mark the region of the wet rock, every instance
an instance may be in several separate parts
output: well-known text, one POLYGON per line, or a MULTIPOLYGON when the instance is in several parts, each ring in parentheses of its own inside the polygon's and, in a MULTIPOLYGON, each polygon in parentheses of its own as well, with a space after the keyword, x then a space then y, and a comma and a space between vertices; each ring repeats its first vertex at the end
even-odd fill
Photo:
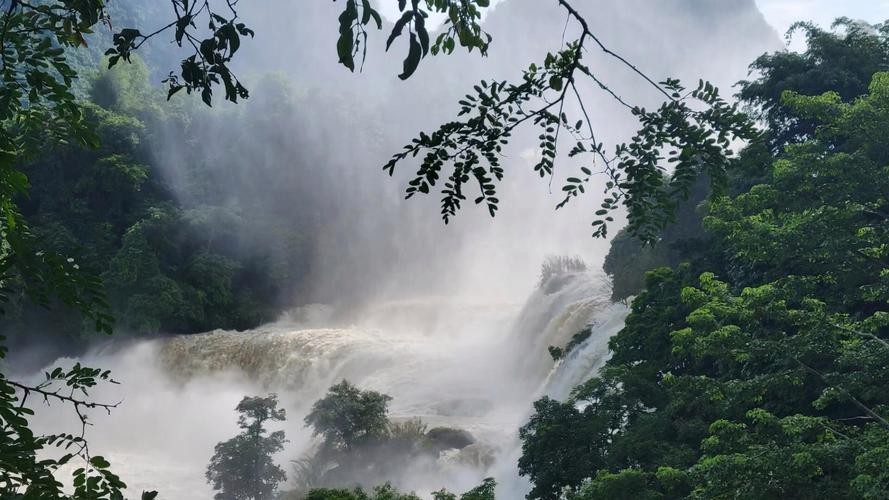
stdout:
POLYGON ((426 437, 435 447, 442 450, 449 449, 462 449, 475 443, 475 439, 467 430, 445 427, 436 427, 427 432, 426 437))

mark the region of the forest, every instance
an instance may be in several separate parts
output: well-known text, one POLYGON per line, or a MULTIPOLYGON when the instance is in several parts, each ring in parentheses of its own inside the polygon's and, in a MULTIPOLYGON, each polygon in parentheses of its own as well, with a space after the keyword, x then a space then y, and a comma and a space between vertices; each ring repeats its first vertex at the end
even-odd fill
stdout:
POLYGON ((632 6, 611 4, 600 12, 581 1, 481 0, 349 0, 267 8, 229 2, 0 1, 0 302, 0 499, 436 500, 779 499, 889 499, 889 117, 889 23, 840 16, 831 26, 800 20, 787 34, 802 45, 782 46, 752 0, 727 7, 691 0, 676 9, 635 0, 652 18, 634 19, 632 6), (719 57, 675 55, 683 37, 708 40, 719 57), (273 48, 276 22, 297 33, 273 48), (292 50, 296 72, 281 62, 292 50))

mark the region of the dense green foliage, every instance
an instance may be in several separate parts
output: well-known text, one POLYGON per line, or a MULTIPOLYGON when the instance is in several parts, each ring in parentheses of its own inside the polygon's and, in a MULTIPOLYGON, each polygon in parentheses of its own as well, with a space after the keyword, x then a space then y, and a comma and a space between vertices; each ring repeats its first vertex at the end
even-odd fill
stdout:
MULTIPOLYGON (((785 90, 805 95, 818 95, 830 91, 836 92, 844 102, 848 102, 867 93, 873 73, 889 70, 889 39, 886 25, 867 26, 840 18, 835 26, 842 31, 827 31, 809 23, 798 23, 790 32, 804 34, 807 48, 805 52, 783 51, 763 55, 751 64, 752 79, 740 82, 737 97, 748 106, 753 115, 767 125, 762 141, 750 144, 729 171, 724 191, 729 194, 740 194, 765 179, 774 154, 779 153, 785 145, 813 138, 816 122, 790 110, 781 98, 785 90)), ((613 298, 620 301, 643 290, 645 271, 661 266, 674 267, 684 262, 693 266, 695 271, 702 272, 720 265, 718 253, 707 250, 713 243, 711 233, 703 231, 701 203, 710 197, 711 190, 709 184, 700 179, 686 200, 679 203, 675 221, 661 231, 653 244, 645 245, 629 231, 621 230, 613 241, 605 262, 605 270, 613 279, 613 298)))
POLYGON ((239 413, 238 426, 244 431, 229 440, 217 444, 206 472, 207 481, 219 492, 213 497, 217 500, 272 500, 279 484, 287 479, 285 472, 273 462, 272 456, 283 449, 286 439, 283 431, 268 432, 264 425, 268 422, 283 421, 286 417, 285 410, 277 408, 278 403, 276 395, 270 395, 266 397, 244 397, 235 409, 239 413))
MULTIPOLYGON (((195 332, 218 328, 247 328, 272 319, 299 284, 298 276, 308 265, 307 233, 312 229, 298 224, 278 231, 283 239, 278 259, 267 246, 252 247, 247 239, 250 230, 261 231, 274 222, 268 217, 245 219, 250 207, 195 197, 185 203, 171 190, 163 165, 152 152, 167 128, 184 128, 186 123, 197 119, 211 123, 224 120, 193 109, 161 113, 157 94, 148 86, 145 67, 138 63, 125 69, 116 69, 96 79, 92 87, 93 100, 104 104, 83 106, 102 145, 95 149, 63 144, 36 158, 23 168, 34 185, 26 197, 19 198, 21 213, 40 242, 64 254, 78 256, 79 267, 102 277, 111 298, 110 304, 119 328, 128 333, 195 332)), ((92 331, 64 308, 49 313, 23 298, 14 297, 3 330, 16 341, 15 332, 40 325, 45 331, 75 339, 92 331)), ((186 175, 209 175, 230 167, 229 163, 208 165, 206 160, 191 163, 186 175)), ((191 132, 195 140, 202 140, 197 132, 191 132)))
POLYGON ((829 91, 836 92, 845 102, 866 94, 873 73, 889 69, 889 25, 871 26, 840 17, 832 27, 842 29, 842 36, 809 23, 796 23, 787 35, 803 33, 807 48, 805 52, 782 51, 761 56, 751 66, 751 71, 764 76, 758 79, 741 82, 738 97, 755 107, 755 114, 768 125, 769 145, 776 153, 787 144, 806 140, 812 137, 818 122, 802 117, 781 101, 782 94, 787 90, 809 95, 818 95, 829 91))
MULTIPOLYGON (((149 86, 145 66, 137 63, 97 76, 90 90, 93 100, 104 105, 84 105, 85 112, 102 144, 96 149, 63 144, 29 162, 23 169, 34 185, 26 197, 19 198, 22 214, 39 240, 66 255, 76 255, 82 268, 102 277, 119 327, 126 333, 195 332, 218 328, 244 329, 274 318, 297 290, 310 264, 309 240, 314 224, 296 217, 293 224, 280 228, 274 218, 256 213, 265 210, 245 194, 221 200, 210 200, 190 184, 174 193, 161 157, 155 153, 168 129, 181 130, 186 140, 203 141, 202 132, 186 125, 193 121, 226 124, 228 119, 190 108, 161 110, 162 98, 149 86), (251 235, 274 231, 282 238, 277 248, 251 244, 251 235)), ((10 337, 26 326, 43 325, 47 331, 76 338, 89 332, 72 312, 61 309, 50 313, 23 300, 14 300, 4 327, 10 337)), ((213 185, 210 180, 232 170, 234 160, 222 161, 189 157, 180 174, 188 178, 207 177, 203 190, 213 185)), ((292 203, 295 208, 309 206, 311 200, 303 198, 292 203)), ((261 126, 253 116, 244 118, 254 126, 261 126)), ((236 139, 227 145, 232 148, 243 147, 236 139)), ((280 174, 268 183, 281 184, 280 174)), ((264 85, 272 91, 277 82, 264 85)), ((266 180, 257 174, 257 183, 266 180)))
POLYGON ((327 395, 315 403, 305 419, 306 426, 312 426, 315 434, 324 437, 325 445, 336 449, 351 450, 365 443, 378 439, 386 435, 388 422, 387 415, 390 396, 373 391, 363 391, 345 380, 330 388, 327 395))
MULTIPOLYGON (((362 390, 345 380, 330 388, 326 396, 316 402, 305 419, 306 425, 312 427, 314 434, 324 439, 313 453, 294 462, 299 488, 292 493, 297 496, 302 491, 314 495, 330 495, 334 498, 365 498, 362 490, 349 491, 334 489, 346 485, 373 486, 380 477, 393 479, 410 474, 411 466, 416 463, 437 458, 442 451, 464 448, 474 443, 473 437, 466 431, 443 427, 429 428, 419 419, 392 422, 388 416, 388 405, 392 397, 374 391, 362 390)), ((388 498, 388 494, 396 494, 389 484, 374 490, 372 498, 388 498)))
MULTIPOLYGON (((103 3, 99 1, 75 2, 41 2, 35 5, 25 2, 11 1, 4 4, 0 24, 0 148, 0 300, 5 303, 15 299, 42 307, 63 304, 78 312, 97 331, 110 333, 112 320, 100 280, 87 272, 73 259, 46 245, 31 229, 19 211, 17 199, 27 193, 31 183, 19 167, 48 145, 70 142, 96 147, 99 139, 88 125, 83 108, 72 91, 77 72, 65 56, 68 49, 86 45, 85 38, 104 17, 103 3)), ((0 461, 0 489, 6 498, 67 498, 114 499, 122 497, 123 482, 108 469, 110 465, 102 456, 91 456, 83 434, 35 435, 29 427, 27 418, 34 413, 26 404, 29 396, 73 407, 85 431, 87 420, 83 410, 94 408, 110 409, 114 406, 88 401, 88 389, 109 379, 109 372, 77 365, 69 370, 54 369, 39 385, 28 385, 13 381, 0 374, 0 461), (73 471, 73 494, 66 493, 53 473, 76 457, 83 460, 83 466, 73 471), (59 448, 61 457, 37 459, 37 454, 50 448, 59 448)), ((0 336, 0 362, 8 355, 4 339, 0 336)), ((145 493, 142 498, 154 498, 157 493, 145 493)))
MULTIPOLYGON (((523 455, 518 466, 535 484, 529 498, 556 499, 566 491, 570 499, 643 498, 884 498, 889 488, 889 398, 883 389, 889 381, 889 336, 887 326, 886 254, 889 147, 884 131, 889 123, 889 73, 875 73, 866 96, 854 100, 835 92, 808 97, 792 92, 782 93, 780 105, 792 122, 814 124, 811 132, 772 157, 754 144, 743 156, 730 192, 690 213, 689 228, 701 223, 708 246, 676 255, 690 264, 650 271, 623 330, 609 342, 613 355, 599 375, 575 389, 569 401, 539 400, 530 421, 522 428, 523 455)), ((787 76, 766 72, 761 82, 787 76)))

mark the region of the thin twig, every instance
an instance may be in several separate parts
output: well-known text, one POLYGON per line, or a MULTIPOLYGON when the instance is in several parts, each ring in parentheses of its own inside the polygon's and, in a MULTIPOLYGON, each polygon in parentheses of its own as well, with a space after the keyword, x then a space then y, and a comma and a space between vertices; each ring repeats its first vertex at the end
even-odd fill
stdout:
POLYGON ((67 396, 59 393, 58 390, 54 391, 49 391, 44 389, 39 386, 30 386, 7 379, 6 383, 23 391, 25 399, 29 393, 33 393, 41 395, 47 403, 52 398, 72 404, 78 409, 81 407, 89 409, 101 408, 110 414, 111 410, 119 406, 121 402, 112 404, 87 401, 73 397, 73 394, 67 396))
POLYGON ((586 19, 566 0, 558 0, 558 3, 562 6, 576 19, 583 29, 583 33, 591 38, 599 47, 604 53, 616 59, 641 77, 661 93, 665 95, 670 101, 676 100, 671 94, 660 85, 653 80, 636 66, 620 55, 612 51, 601 42, 590 29, 586 19))
POLYGON ((817 376, 829 387, 836 389, 842 393, 857 406, 867 414, 887 429, 889 429, 889 421, 888 421, 858 399, 845 389, 839 386, 830 383, 825 376, 813 368, 802 362, 801 360, 794 358, 797 363, 807 371, 817 376))

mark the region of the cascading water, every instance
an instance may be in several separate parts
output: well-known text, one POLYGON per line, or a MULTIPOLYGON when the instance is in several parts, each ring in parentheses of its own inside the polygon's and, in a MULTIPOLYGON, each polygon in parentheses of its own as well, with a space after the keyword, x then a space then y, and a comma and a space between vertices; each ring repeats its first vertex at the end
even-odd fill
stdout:
MULTIPOLYGON (((421 494, 444 488, 461 491, 471 487, 487 476, 496 476, 503 498, 519 498, 528 488, 514 469, 519 447, 517 431, 527 417, 532 401, 544 394, 564 396, 573 384, 592 374, 606 357, 608 337, 620 327, 626 307, 610 303, 608 282, 602 275, 583 271, 554 275, 533 292, 523 308, 513 304, 476 304, 440 298, 383 304, 367 309, 346 324, 329 314, 292 314, 273 324, 245 332, 217 331, 195 335, 108 345, 85 356, 82 362, 111 369, 122 385, 103 387, 90 395, 98 400, 123 402, 110 416, 95 412, 90 416, 99 431, 90 434, 92 453, 106 455, 133 491, 159 489, 164 499, 209 498, 213 496, 202 475, 215 444, 236 434, 234 407, 242 396, 277 392, 289 416, 283 427, 291 443, 277 458, 289 472, 288 461, 298 459, 310 451, 315 440, 301 422, 312 404, 340 379, 393 396, 389 414, 395 422, 417 417, 430 426, 445 426, 467 430, 477 441, 464 449, 444 451, 433 463, 418 463, 400 477, 377 478, 421 494), (554 367, 546 348, 550 345, 564 346, 576 332, 589 327, 594 333, 554 367)), ((65 411, 43 411, 36 418, 37 428, 49 430, 77 424, 65 411)))
POLYGON ((561 400, 568 397, 572 389, 595 375, 607 360, 608 350, 608 343, 611 337, 620 331, 623 327, 626 316, 629 312, 627 306, 622 303, 616 303, 597 310, 590 327, 591 335, 569 352, 550 372, 543 384, 540 392, 553 398, 561 400))
MULTIPOLYGON (((308 100, 306 115, 277 117, 256 130, 236 128, 237 136, 248 135, 242 155, 220 163, 243 166, 240 176, 201 177, 201 193, 229 192, 242 201, 276 201, 259 207, 272 214, 290 214, 292 198, 312 192, 329 201, 317 211, 338 210, 315 243, 321 256, 309 277, 318 291, 308 300, 358 302, 374 296, 369 306, 336 312, 326 307, 305 308, 250 332, 224 332, 138 341, 117 340, 82 357, 83 364, 110 369, 121 383, 92 390, 91 399, 123 403, 110 414, 91 412, 90 452, 107 456, 133 492, 156 488, 165 500, 212 498, 203 474, 215 444, 238 433, 234 408, 243 396, 276 392, 287 412, 288 447, 276 458, 290 474, 290 463, 311 450, 314 440, 302 421, 314 401, 341 379, 391 395, 391 419, 420 418, 429 425, 466 429, 477 441, 464 449, 446 451, 431 463, 416 464, 397 477, 374 478, 422 494, 442 488, 463 492, 488 475, 498 479, 500 499, 522 498, 529 487, 517 474, 518 428, 526 421, 532 402, 544 394, 563 399, 575 385, 595 373, 607 357, 607 341, 622 325, 627 307, 611 303, 607 279, 598 274, 579 270, 559 273, 544 281, 524 302, 490 302, 489 297, 508 297, 534 273, 531 265, 550 252, 603 256, 608 242, 588 238, 589 208, 602 201, 594 192, 584 203, 570 203, 557 217, 551 212, 557 200, 532 170, 536 134, 517 136, 509 157, 509 181, 499 193, 504 205, 495 225, 475 212, 446 228, 436 223, 438 199, 407 205, 395 204, 410 167, 397 174, 395 183, 380 179, 379 166, 413 134, 452 118, 456 100, 476 79, 520 77, 519 69, 563 45, 565 14, 552 1, 512 0, 500 3, 485 21, 497 38, 489 58, 461 55, 429 59, 408 84, 395 85, 400 58, 375 58, 360 78, 342 78, 343 70, 325 49, 281 51, 279 47, 335 47, 337 2, 256 2, 245 15, 267 43, 245 44, 241 61, 258 74, 282 70, 307 92, 332 99, 308 100), (252 178, 257 158, 268 158, 267 168, 302 169, 313 174, 297 177, 299 189, 270 195, 264 183, 249 189, 237 183, 239 178, 252 178), (555 364, 546 349, 566 346, 579 331, 591 327, 592 333, 555 364), (355 129, 347 129, 327 115, 326 102, 342 102, 355 129), (394 295, 412 300, 384 300, 394 295)), ((717 74, 723 87, 743 77, 745 65, 763 51, 781 45, 750 0, 726 2, 695 1, 672 3, 630 0, 619 2, 580 2, 594 30, 616 50, 658 77, 681 76, 691 81, 717 74)), ((186 207, 200 202, 183 178, 185 155, 195 144, 175 134, 155 153, 168 181, 186 207)), ((591 53, 590 60, 614 88, 647 104, 651 100, 632 74, 591 53)), ((635 122, 612 110, 614 102, 598 99, 596 109, 607 139, 618 139, 635 130, 635 122)), ((80 431, 74 413, 60 408, 38 409, 34 424, 42 432, 80 431)), ((273 97, 262 108, 263 91, 249 101, 262 117, 278 107, 273 97)), ((277 234, 242 236, 254 246, 268 245, 277 234)), ((212 126, 205 133, 207 145, 220 140, 212 126)))

